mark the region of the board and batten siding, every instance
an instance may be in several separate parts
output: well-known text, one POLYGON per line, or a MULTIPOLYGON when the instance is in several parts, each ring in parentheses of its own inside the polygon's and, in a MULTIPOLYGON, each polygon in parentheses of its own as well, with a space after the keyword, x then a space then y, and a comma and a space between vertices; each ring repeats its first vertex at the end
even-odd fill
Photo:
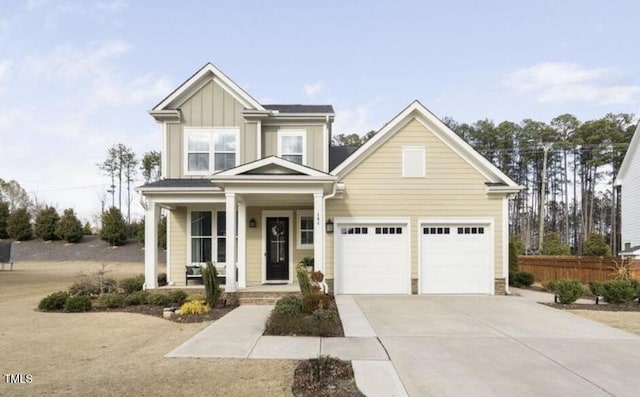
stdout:
MULTIPOLYGON (((400 130, 342 179, 346 189, 342 199, 329 199, 326 204, 326 214, 327 218, 344 217, 366 217, 371 218, 394 217, 408 217, 412 220, 410 226, 411 240, 411 278, 418 278, 418 243, 417 226, 419 218, 448 218, 471 219, 476 218, 493 219, 495 277, 502 277, 502 197, 488 198, 486 194, 486 179, 475 169, 422 125, 414 119, 405 125, 400 130), (402 150, 404 146, 425 146, 425 178, 402 178, 402 150)), ((334 241, 337 231, 326 236, 326 277, 333 279, 334 241)))
POLYGON ((169 231, 170 235, 169 237, 170 267, 171 281, 175 282, 175 286, 184 286, 186 281, 185 272, 187 253, 187 212, 186 207, 178 207, 168 212, 169 222, 171 226, 169 231))
POLYGON ((183 161, 184 140, 183 127, 237 127, 240 131, 238 146, 239 163, 245 163, 255 160, 257 156, 257 145, 256 138, 257 124, 253 122, 246 122, 242 114, 244 106, 213 80, 211 80, 183 103, 179 106, 182 116, 182 123, 167 123, 167 152, 166 159, 168 165, 167 169, 168 173, 167 178, 184 178, 183 161))
POLYGON ((324 152, 328 150, 324 142, 323 137, 324 126, 317 124, 296 124, 283 122, 277 125, 272 125, 264 124, 262 127, 262 157, 274 156, 278 156, 278 151, 277 134, 278 130, 305 130, 306 139, 305 165, 318 170, 324 170, 324 152))
MULTIPOLYGON (((631 247, 640 246, 640 145, 635 148, 636 152, 632 154, 628 152, 627 156, 632 155, 632 160, 627 170, 621 190, 621 235, 622 249, 626 243, 630 243, 631 247)), ((640 129, 634 133, 640 134, 640 129)))

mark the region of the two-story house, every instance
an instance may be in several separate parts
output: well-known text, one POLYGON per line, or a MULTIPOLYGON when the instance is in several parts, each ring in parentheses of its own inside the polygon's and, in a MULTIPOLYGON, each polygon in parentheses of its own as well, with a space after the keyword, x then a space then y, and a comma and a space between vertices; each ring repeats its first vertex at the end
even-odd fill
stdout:
POLYGON ((621 186, 621 234, 622 250, 619 255, 633 258, 640 259, 640 122, 633 136, 628 149, 626 153, 615 181, 616 186, 621 186))
POLYGON ((268 283, 295 283, 295 265, 305 257, 314 257, 316 270, 324 272, 329 290, 339 293, 485 293, 504 293, 507 276, 507 199, 521 188, 469 146, 417 101, 410 104, 353 153, 330 145, 334 112, 331 105, 266 105, 258 102, 209 62, 150 111, 162 128, 162 179, 137 188, 146 202, 145 276, 147 288, 155 288, 158 265, 157 222, 161 208, 167 209, 167 278, 172 286, 186 285, 185 267, 210 261, 225 272, 227 293, 268 283))

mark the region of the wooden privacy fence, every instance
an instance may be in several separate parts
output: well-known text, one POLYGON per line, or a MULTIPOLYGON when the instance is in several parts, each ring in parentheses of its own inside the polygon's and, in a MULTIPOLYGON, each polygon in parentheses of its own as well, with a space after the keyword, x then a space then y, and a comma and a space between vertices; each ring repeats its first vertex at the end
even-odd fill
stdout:
POLYGON ((585 284, 591 281, 606 281, 615 278, 618 273, 618 269, 622 266, 628 266, 629 277, 640 281, 640 260, 634 260, 624 259, 624 263, 621 257, 597 257, 563 256, 519 256, 519 271, 534 273, 536 282, 543 282, 565 278, 571 278, 580 280, 580 282, 585 284))

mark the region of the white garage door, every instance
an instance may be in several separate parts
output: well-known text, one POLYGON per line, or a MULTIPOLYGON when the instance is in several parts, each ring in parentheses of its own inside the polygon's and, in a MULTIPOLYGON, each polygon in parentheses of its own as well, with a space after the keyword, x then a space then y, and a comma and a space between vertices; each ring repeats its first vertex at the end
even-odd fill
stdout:
POLYGON ((420 230, 421 248, 421 268, 420 273, 421 293, 425 294, 492 293, 493 289, 493 269, 490 230, 488 225, 423 225, 420 230))
POLYGON ((406 225, 394 224, 343 224, 336 227, 335 289, 337 294, 410 294, 409 263, 409 237, 406 225))

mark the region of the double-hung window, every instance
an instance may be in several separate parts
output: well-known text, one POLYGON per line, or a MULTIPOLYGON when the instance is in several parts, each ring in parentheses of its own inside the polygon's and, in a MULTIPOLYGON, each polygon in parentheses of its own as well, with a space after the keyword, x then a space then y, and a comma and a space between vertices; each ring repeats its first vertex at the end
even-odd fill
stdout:
POLYGON ((237 151, 237 145, 239 130, 232 128, 192 128, 186 127, 185 130, 185 174, 190 175, 203 175, 235 167, 237 163, 238 154, 237 151))
POLYGON ((306 141, 305 136, 305 131, 301 130, 278 130, 278 156, 286 160, 300 164, 305 164, 306 141))
POLYGON ((297 249, 312 249, 314 242, 314 223, 313 212, 310 210, 298 210, 297 213, 297 224, 298 228, 297 239, 297 249))
POLYGON ((208 211, 193 211, 191 214, 191 262, 195 264, 198 263, 205 263, 211 261, 212 255, 212 212, 208 211))

